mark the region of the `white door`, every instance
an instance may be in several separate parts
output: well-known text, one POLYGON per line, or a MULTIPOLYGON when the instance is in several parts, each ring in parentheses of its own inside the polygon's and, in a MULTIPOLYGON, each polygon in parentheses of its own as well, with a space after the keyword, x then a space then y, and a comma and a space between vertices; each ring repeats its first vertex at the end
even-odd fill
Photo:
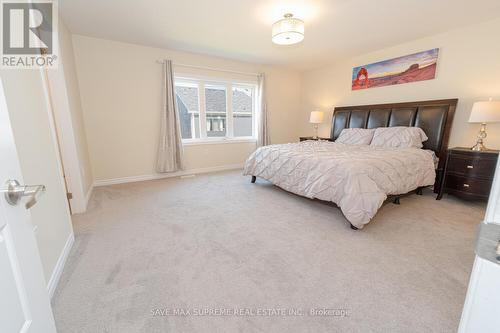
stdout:
POLYGON ((459 328, 459 333, 496 333, 500 332, 500 160, 497 164, 496 173, 491 192, 485 217, 484 224, 481 226, 483 231, 478 239, 478 244, 482 247, 475 252, 482 256, 476 255, 459 328))
MULTIPOLYGON (((47 289, 29 212, 26 207, 27 202, 34 203, 31 195, 23 197, 17 205, 10 205, 5 198, 6 180, 17 180, 20 184, 24 185, 12 131, 2 82, 0 80, 0 189, 2 193, 0 193, 0 332, 4 333, 25 332, 37 332, 50 333, 56 331, 47 289)), ((37 188, 33 187, 27 189, 30 191, 37 188)))

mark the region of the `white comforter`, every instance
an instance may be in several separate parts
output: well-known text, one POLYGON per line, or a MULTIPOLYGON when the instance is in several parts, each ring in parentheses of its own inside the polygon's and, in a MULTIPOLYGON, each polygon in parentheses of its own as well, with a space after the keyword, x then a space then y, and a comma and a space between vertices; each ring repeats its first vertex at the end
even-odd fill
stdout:
POLYGON ((339 206, 345 216, 352 225, 361 228, 372 219, 388 195, 404 194, 421 186, 433 185, 435 180, 434 156, 432 151, 414 148, 387 148, 362 145, 356 146, 324 141, 304 141, 306 142, 265 146, 258 149, 247 159, 243 173, 263 178, 286 190, 305 197, 334 202, 339 206))

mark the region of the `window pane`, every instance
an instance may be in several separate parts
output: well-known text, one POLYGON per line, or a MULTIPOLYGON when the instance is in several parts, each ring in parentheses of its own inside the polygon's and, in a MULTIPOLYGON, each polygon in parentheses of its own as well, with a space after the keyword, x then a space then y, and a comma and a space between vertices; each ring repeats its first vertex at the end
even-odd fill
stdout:
POLYGON ((181 126, 181 135, 183 139, 200 138, 199 110, 198 97, 198 89, 196 85, 182 84, 176 83, 175 89, 177 101, 177 106, 179 114, 181 126))
POLYGON ((206 118, 207 133, 207 137, 226 137, 226 89, 223 87, 210 86, 206 86, 205 90, 206 118))
POLYGON ((233 87, 232 90, 233 125, 234 129, 233 128, 234 137, 252 136, 252 129, 253 121, 252 117, 253 89, 252 87, 233 87))

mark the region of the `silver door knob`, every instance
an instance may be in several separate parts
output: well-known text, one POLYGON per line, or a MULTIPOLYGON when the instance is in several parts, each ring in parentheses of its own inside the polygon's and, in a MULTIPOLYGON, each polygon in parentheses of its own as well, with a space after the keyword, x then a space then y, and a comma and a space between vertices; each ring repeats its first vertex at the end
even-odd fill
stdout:
POLYGON ((46 189, 44 185, 27 185, 21 186, 17 180, 8 180, 5 184, 4 188, 0 189, 0 192, 4 193, 5 200, 11 205, 16 206, 24 196, 29 198, 25 205, 26 209, 29 209, 35 205, 40 195, 44 193, 46 189))

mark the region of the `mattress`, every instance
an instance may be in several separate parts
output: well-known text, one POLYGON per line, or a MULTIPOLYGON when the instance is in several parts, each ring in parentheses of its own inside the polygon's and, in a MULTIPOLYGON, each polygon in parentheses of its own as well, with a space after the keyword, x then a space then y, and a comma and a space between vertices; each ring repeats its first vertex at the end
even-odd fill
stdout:
POLYGON ((245 161, 244 174, 263 178, 288 191, 309 198, 330 201, 338 205, 346 218, 354 227, 361 228, 373 218, 388 196, 407 193, 419 187, 433 185, 436 177, 434 155, 432 151, 415 148, 389 148, 364 145, 348 145, 326 141, 303 141, 305 142, 265 146, 259 148, 245 161))

